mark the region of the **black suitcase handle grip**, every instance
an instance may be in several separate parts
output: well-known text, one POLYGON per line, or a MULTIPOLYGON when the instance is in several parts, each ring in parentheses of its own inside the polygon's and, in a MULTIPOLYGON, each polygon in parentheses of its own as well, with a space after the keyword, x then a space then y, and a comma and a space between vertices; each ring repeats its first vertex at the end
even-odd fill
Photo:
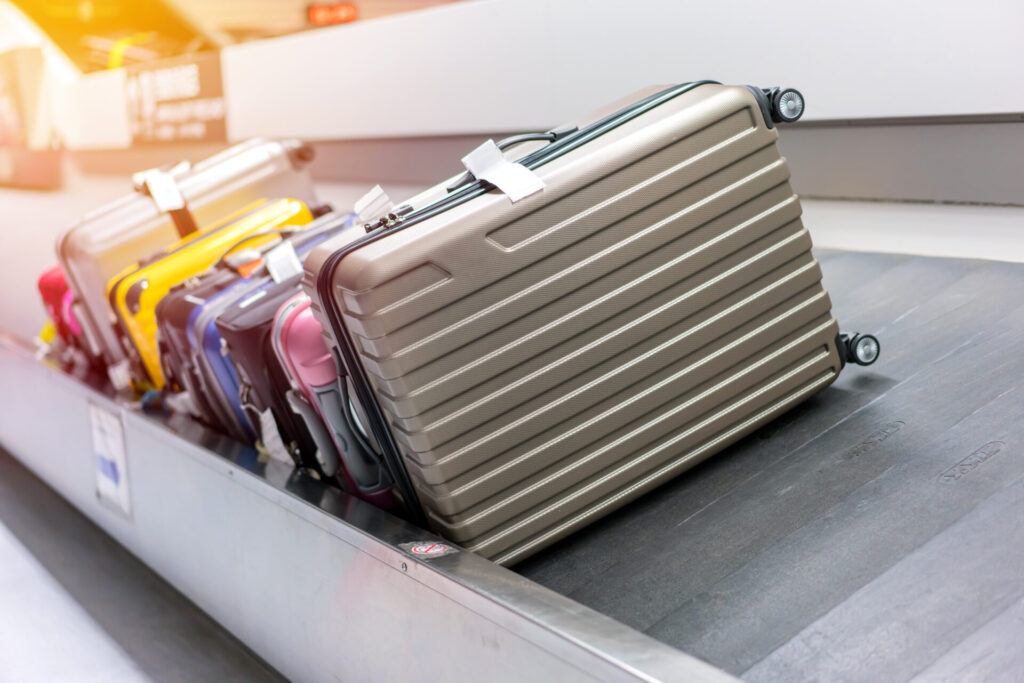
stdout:
MULTIPOLYGON (((307 428, 317 450, 316 459, 323 473, 332 478, 339 474, 340 457, 336 447, 328 432, 323 420, 298 392, 293 389, 286 392, 286 398, 291 409, 303 422, 307 428)), ((339 482, 343 480, 339 476, 339 482)))
POLYGON ((323 421, 334 436, 339 455, 353 481, 362 493, 375 493, 391 486, 391 480, 378 458, 365 451, 347 419, 347 401, 339 386, 346 379, 343 377, 330 384, 318 387, 313 385, 310 388, 319 405, 323 421))

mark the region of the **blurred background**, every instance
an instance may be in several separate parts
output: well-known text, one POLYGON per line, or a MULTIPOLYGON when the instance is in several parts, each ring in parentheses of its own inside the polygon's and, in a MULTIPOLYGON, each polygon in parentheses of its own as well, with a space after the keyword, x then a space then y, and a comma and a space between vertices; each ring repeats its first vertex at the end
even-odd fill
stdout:
POLYGON ((648 85, 698 79, 799 88, 808 100, 805 119, 782 130, 782 142, 816 242, 823 246, 983 257, 994 249, 1008 258, 1024 258, 1019 233, 1024 195, 1024 90, 1022 83, 1024 4, 1016 0, 981 0, 970 7, 948 0, 919 5, 869 0, 852 8, 802 0, 785 3, 681 3, 674 0, 461 0, 358 0, 351 2, 276 0, 0 0, 0 217, 0 286, 10 294, 0 310, 2 327, 32 337, 44 320, 33 290, 36 275, 54 262, 53 239, 85 213, 128 192, 131 172, 187 160, 195 162, 233 143, 257 136, 298 137, 314 143, 318 155, 313 170, 325 198, 343 209, 377 182, 397 199, 460 171, 460 158, 484 138, 550 128, 648 85))
MULTIPOLYGON (((297 137, 312 143, 317 155, 312 167, 319 195, 343 212, 378 182, 396 202, 463 170, 459 159, 485 139, 552 128, 647 86, 695 80, 798 88, 807 100, 804 119, 780 128, 781 144, 816 247, 1024 261, 1024 2, 1017 0, 828 3, 800 0, 785 3, 659 0, 55 0, 0 0, 0 331, 32 339, 46 318, 36 290, 37 277, 57 262, 53 248, 58 235, 94 210, 131 192, 131 173, 184 161, 196 162, 251 137, 297 137)), ((27 473, 0 452, 0 555, 1 613, 0 680, 147 680, 140 670, 160 680, 277 680, 261 664, 162 583, 27 473)), ((976 564, 960 566, 963 583, 990 586, 971 573, 976 564)), ((909 269, 904 286, 916 289, 919 270, 909 269)))

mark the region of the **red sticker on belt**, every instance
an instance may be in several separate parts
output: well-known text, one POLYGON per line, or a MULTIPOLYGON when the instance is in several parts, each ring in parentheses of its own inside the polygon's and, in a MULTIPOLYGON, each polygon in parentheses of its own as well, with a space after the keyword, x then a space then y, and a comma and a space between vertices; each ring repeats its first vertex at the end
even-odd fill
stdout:
POLYGON ((451 550, 451 547, 442 543, 421 543, 410 546, 410 552, 417 555, 437 555, 445 553, 451 550))
POLYGON ((399 545, 400 548, 410 554, 425 559, 433 559, 458 552, 458 547, 446 543, 433 541, 422 540, 404 543, 399 545))

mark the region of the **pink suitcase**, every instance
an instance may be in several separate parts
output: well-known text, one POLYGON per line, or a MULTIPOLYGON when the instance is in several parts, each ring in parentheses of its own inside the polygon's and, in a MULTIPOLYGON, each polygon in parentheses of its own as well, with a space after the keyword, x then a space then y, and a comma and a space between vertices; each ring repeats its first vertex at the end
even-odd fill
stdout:
POLYGON ((313 316, 308 295, 298 294, 282 304, 274 318, 273 347, 292 384, 288 399, 293 411, 303 418, 321 450, 328 446, 321 446, 322 433, 326 432, 340 459, 339 475, 349 490, 381 507, 390 508, 395 504, 391 478, 374 455, 368 438, 352 418, 344 383, 338 379, 337 369, 323 338, 320 325, 313 316))
POLYGON ((71 307, 74 297, 68 286, 62 268, 58 265, 47 270, 38 278, 38 289, 44 305, 57 333, 63 342, 69 346, 75 343, 82 333, 82 329, 71 307))

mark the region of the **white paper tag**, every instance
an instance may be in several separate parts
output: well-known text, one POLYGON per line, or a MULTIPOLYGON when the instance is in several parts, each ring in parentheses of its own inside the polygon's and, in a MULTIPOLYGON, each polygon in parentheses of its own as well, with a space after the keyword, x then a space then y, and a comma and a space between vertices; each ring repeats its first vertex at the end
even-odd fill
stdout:
POLYGON ((395 206, 380 185, 376 185, 362 197, 356 201, 353 208, 360 221, 367 222, 379 217, 390 211, 395 206))
POLYGON ((276 460, 290 464, 294 462, 283 442, 271 410, 268 408, 259 414, 261 441, 268 454, 276 460))
POLYGON ((303 272, 303 265, 297 255, 293 244, 289 241, 285 241, 264 254, 263 259, 268 271, 276 284, 297 276, 303 272))
POLYGON ((119 391, 129 388, 131 385, 130 362, 126 359, 112 365, 108 366, 108 376, 114 388, 119 391))
POLYGON ((96 493, 101 502, 120 512, 126 517, 130 517, 131 509, 124 431, 121 413, 111 411, 90 402, 89 409, 94 461, 96 469, 96 493))
POLYGON ((197 416, 201 415, 195 401, 187 391, 176 393, 166 393, 165 404, 175 412, 180 413, 185 413, 197 416))
POLYGON ((158 170, 151 170, 140 173, 135 176, 136 183, 145 187, 161 212, 167 212, 184 208, 185 202, 177 183, 173 176, 166 172, 158 170))
POLYGON ((488 181, 508 196, 513 203, 542 190, 546 185, 535 173, 524 166, 506 159, 493 140, 488 140, 462 159, 464 165, 476 178, 488 181))

